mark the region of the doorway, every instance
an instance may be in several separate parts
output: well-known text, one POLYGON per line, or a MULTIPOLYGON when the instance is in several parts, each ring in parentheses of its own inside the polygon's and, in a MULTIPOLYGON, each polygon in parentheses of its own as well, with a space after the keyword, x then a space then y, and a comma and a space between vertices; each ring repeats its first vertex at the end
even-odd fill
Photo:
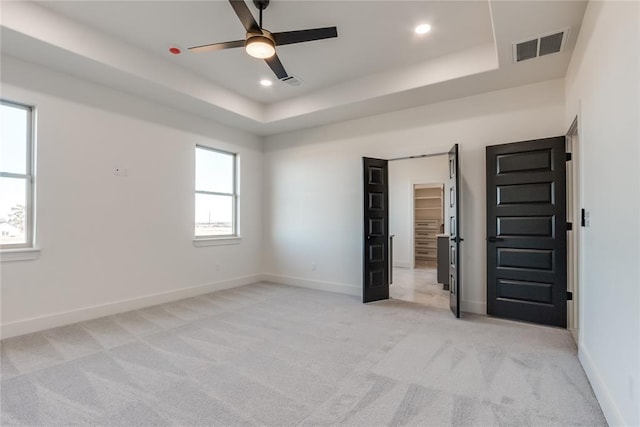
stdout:
MULTIPOLYGON (((401 159, 389 162, 390 216, 390 233, 393 237, 392 258, 392 283, 390 287, 390 298, 408 301, 435 308, 445 309, 449 307, 449 296, 448 281, 438 277, 437 270, 438 266, 437 245, 438 236, 444 236, 445 228, 445 210, 444 195, 448 174, 448 160, 446 154, 427 157, 401 159)), ((441 258, 440 268, 446 268, 447 272, 444 277, 448 279, 448 261, 441 258)))
POLYGON ((458 143, 454 145, 449 152, 408 157, 389 160, 363 157, 363 217, 362 298, 364 304, 389 298, 389 288, 393 280, 392 259, 394 254, 390 249, 393 245, 392 235, 389 231, 389 199, 390 195, 389 174, 389 163, 394 161, 438 156, 444 153, 447 157, 447 184, 445 197, 448 208, 445 224, 449 224, 449 233, 447 257, 449 280, 449 307, 455 317, 459 318, 462 286, 460 262, 462 258, 460 252, 462 240, 460 222, 460 160, 458 143))

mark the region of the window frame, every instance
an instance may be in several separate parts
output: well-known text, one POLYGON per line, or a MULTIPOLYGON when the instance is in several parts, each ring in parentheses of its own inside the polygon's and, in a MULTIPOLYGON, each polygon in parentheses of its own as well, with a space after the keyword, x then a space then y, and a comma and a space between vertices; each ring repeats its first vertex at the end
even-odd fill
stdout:
POLYGON ((232 179, 232 193, 216 192, 201 190, 197 190, 197 169, 194 174, 194 210, 195 208, 195 196, 199 194, 219 196, 230 196, 232 199, 232 233, 221 235, 212 234, 206 235, 195 235, 195 211, 194 214, 194 243, 209 241, 227 241, 240 239, 239 208, 239 185, 238 168, 239 157, 238 153, 228 151, 210 147, 204 145, 196 144, 194 152, 194 165, 196 164, 195 159, 197 155, 197 150, 201 149, 221 154, 232 156, 233 160, 232 179))
POLYGON ((35 248, 35 177, 34 173, 35 167, 35 108, 36 107, 0 98, 0 104, 27 111, 27 127, 26 156, 25 160, 26 166, 25 174, 0 171, 0 178, 13 178, 25 180, 25 219, 26 223, 25 228, 25 243, 0 244, 0 251, 4 251, 31 249, 35 248))

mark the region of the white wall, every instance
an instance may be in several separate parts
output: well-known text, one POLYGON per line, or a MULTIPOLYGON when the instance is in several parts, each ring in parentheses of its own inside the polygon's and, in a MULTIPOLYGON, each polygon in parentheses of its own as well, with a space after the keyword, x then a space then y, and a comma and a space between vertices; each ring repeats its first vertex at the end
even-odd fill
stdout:
POLYGON ((412 230, 413 189, 414 184, 442 184, 447 185, 448 177, 448 155, 412 159, 406 159, 389 162, 389 233, 394 235, 393 248, 393 260, 394 266, 408 268, 413 267, 413 248, 414 242, 412 230))
POLYGON ((41 258, 31 261, 1 262, 2 327, 4 337, 187 296, 219 288, 254 282, 261 271, 262 227, 260 212, 262 204, 260 185, 262 173, 262 155, 259 137, 199 119, 99 86, 3 56, 2 71, 2 98, 37 106, 37 244, 41 249, 41 258), (194 148, 197 143, 239 153, 241 164, 241 223, 243 239, 237 246, 193 247, 194 197, 194 148), (114 176, 114 167, 128 168, 128 177, 114 176))
POLYGON ((582 172, 581 205, 591 212, 591 227, 581 229, 582 249, 580 295, 579 355, 610 425, 640 426, 640 142, 640 2, 590 2, 585 15, 580 36, 566 76, 566 127, 578 116, 579 147, 582 172))
POLYGON ((455 142, 461 145, 462 197, 463 275, 462 306, 465 311, 486 313, 485 198, 485 146, 565 134, 563 80, 555 80, 357 120, 265 138, 265 267, 268 277, 278 281, 361 295, 362 237, 362 157, 391 158, 417 154, 447 152, 455 142))

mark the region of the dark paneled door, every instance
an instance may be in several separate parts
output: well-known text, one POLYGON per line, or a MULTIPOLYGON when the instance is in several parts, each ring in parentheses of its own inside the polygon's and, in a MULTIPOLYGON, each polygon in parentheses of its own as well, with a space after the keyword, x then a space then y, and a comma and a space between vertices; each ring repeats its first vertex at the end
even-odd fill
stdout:
POLYGON ((389 277, 388 244, 389 240, 388 223, 389 219, 388 206, 388 171, 387 160, 368 158, 363 158, 364 182, 364 239, 363 244, 364 248, 363 271, 363 303, 387 299, 389 299, 389 277))
POLYGON ((487 313, 495 316, 522 320, 542 324, 566 327, 567 275, 566 234, 566 172, 565 137, 557 137, 486 147, 487 201, 487 313))
POLYGON ((456 317, 460 318, 460 278, 461 274, 460 259, 460 244, 463 239, 460 236, 460 190, 459 159, 458 144, 455 144, 449 152, 448 158, 449 168, 448 195, 445 196, 449 207, 449 229, 450 233, 449 250, 449 279, 450 301, 450 308, 456 317))

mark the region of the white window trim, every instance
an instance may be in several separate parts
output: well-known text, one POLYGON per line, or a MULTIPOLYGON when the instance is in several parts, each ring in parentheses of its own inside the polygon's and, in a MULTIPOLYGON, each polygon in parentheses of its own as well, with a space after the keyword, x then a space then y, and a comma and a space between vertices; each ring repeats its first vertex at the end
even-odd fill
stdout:
POLYGON ((35 113, 35 107, 4 99, 0 99, 0 104, 12 106, 16 108, 20 108, 28 111, 27 156, 26 163, 27 169, 25 174, 20 174, 4 172, 0 172, 0 176, 14 178, 25 179, 27 183, 26 190, 26 210, 25 215, 27 223, 26 236, 26 243, 0 245, 0 253, 3 261, 38 259, 40 250, 35 247, 35 236, 36 232, 35 215, 35 113))
POLYGON ((232 197, 233 201, 232 210, 233 208, 233 229, 234 233, 229 235, 212 235, 194 236, 193 241, 193 246, 198 247, 228 245, 239 244, 242 239, 240 232, 240 222, 239 207, 240 203, 239 186, 239 154, 202 145, 196 144, 196 149, 202 149, 233 156, 233 193, 228 193, 212 192, 194 189, 194 194, 206 194, 228 196, 232 197))
POLYGON ((243 238, 239 236, 224 236, 219 238, 211 237, 202 237, 193 239, 193 245, 196 247, 219 246, 240 244, 243 238))
POLYGON ((33 248, 4 249, 0 253, 0 262, 4 262, 25 261, 35 260, 39 258, 41 253, 41 249, 33 247, 33 248))

